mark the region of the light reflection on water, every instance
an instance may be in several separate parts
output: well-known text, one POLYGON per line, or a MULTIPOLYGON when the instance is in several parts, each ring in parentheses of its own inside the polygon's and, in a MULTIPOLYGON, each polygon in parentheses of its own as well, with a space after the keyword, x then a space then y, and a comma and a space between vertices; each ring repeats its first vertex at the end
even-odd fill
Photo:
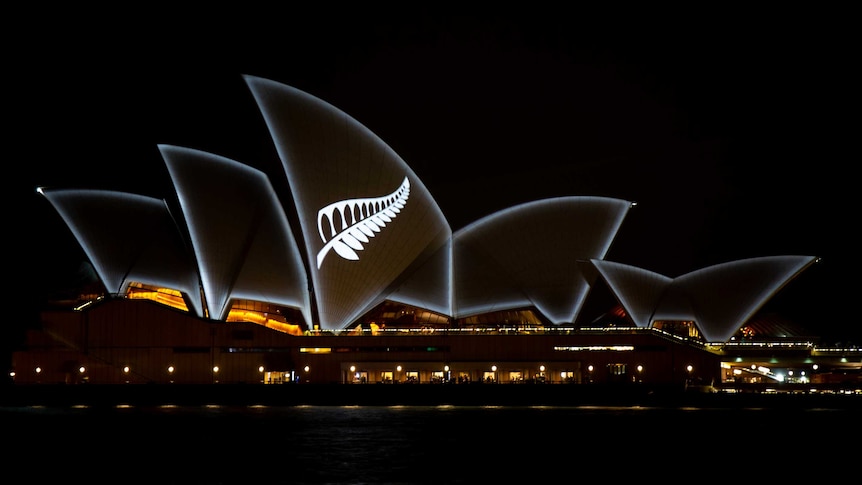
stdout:
POLYGON ((127 406, 98 409, 83 407, 70 408, 28 407, 0 409, 0 425, 14 431, 15 452, 4 456, 9 465, 51 463, 50 467, 36 465, 41 480, 53 473, 84 473, 89 483, 147 482, 170 483, 310 483, 520 483, 528 475, 530 483, 578 482, 598 468, 613 477, 663 477, 669 463, 674 473, 728 465, 762 453, 779 455, 784 467, 770 467, 770 477, 787 470, 794 454, 807 449, 806 461, 828 449, 830 463, 835 464, 848 435, 862 431, 862 411, 855 409, 735 409, 578 406, 574 407, 540 406, 168 406, 146 407, 127 406))

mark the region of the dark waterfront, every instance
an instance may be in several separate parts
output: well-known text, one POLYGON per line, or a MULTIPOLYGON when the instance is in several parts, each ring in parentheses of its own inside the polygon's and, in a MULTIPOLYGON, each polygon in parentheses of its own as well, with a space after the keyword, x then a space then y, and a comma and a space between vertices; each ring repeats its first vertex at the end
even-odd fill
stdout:
POLYGON ((74 479, 83 483, 128 483, 231 484, 263 482, 297 484, 344 483, 539 483, 614 482, 620 479, 665 478, 674 482, 705 479, 734 481, 789 479, 809 472, 830 480, 856 476, 862 415, 858 396, 840 396, 848 401, 830 399, 801 401, 750 399, 724 400, 727 396, 699 396, 697 401, 665 399, 631 405, 607 404, 554 405, 350 404, 345 405, 197 404, 115 403, 108 399, 92 403, 17 404, 0 407, 0 422, 8 445, 2 459, 4 469, 21 482, 40 483, 74 479))

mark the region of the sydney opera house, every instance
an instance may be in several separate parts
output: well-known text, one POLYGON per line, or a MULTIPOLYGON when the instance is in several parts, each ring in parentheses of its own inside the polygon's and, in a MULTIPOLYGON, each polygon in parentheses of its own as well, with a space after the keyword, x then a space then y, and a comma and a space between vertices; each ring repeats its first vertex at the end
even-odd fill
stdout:
POLYGON ((811 335, 768 335, 755 317, 765 303, 819 259, 810 255, 775 255, 727 262, 678 276, 667 276, 605 258, 634 201, 590 196, 554 197, 508 208, 453 231, 431 193, 403 159, 364 125, 325 101, 287 85, 254 76, 243 77, 265 121, 284 171, 267 174, 241 161, 181 146, 158 146, 175 191, 158 196, 74 188, 38 188, 75 236, 98 277, 100 287, 41 315, 41 328, 28 332, 25 347, 12 354, 15 383, 547 383, 638 382, 662 384, 816 379, 818 365, 834 368, 842 357, 818 349, 811 335), (599 285, 619 303, 593 324, 576 324, 591 292, 599 285), (287 181, 289 197, 278 196, 274 182, 287 181))

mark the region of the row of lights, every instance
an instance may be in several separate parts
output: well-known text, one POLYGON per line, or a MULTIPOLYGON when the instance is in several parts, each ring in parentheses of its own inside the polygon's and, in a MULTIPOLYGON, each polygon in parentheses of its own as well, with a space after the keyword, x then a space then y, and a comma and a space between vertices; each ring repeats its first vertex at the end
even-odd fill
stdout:
MULTIPOLYGON (((172 364, 166 369, 169 374, 173 374, 175 372, 175 368, 172 364)), ((86 372, 86 366, 80 366, 78 370, 81 375, 86 372)), ((128 374, 131 370, 129 366, 123 366, 123 373, 128 374)), ((38 365, 34 370, 35 374, 39 374, 42 372, 42 368, 38 365)), ((214 373, 218 373, 220 369, 219 366, 214 366, 212 370, 214 373)), ((264 372, 264 367, 260 366, 258 369, 260 373, 264 372)), ((17 374, 14 371, 10 372, 10 376, 14 377, 17 374)), ((308 372, 310 367, 306 366, 304 371, 308 372)))
MULTIPOLYGON (((638 365, 636 368, 639 373, 642 373, 644 369, 642 365, 638 365)), ((493 372, 497 372, 497 365, 492 365, 489 369, 493 372)), ((546 369, 544 365, 539 365, 539 371, 544 373, 546 369)), ((589 372, 593 372, 594 366, 589 364, 587 368, 589 372)), ((350 365, 350 371, 353 372, 357 371, 355 365, 350 365)), ((445 372, 449 372, 450 368, 448 365, 444 365, 443 370, 445 372)), ((395 367, 397 372, 401 372, 403 366, 399 365, 395 367)), ((689 373, 693 371, 693 366, 688 364, 687 369, 689 373)), ((562 378, 566 376, 566 371, 562 371, 561 374, 562 378)), ((308 372, 309 368, 307 365, 304 370, 308 372)), ((261 366, 261 371, 263 369, 261 366)))
MULTIPOLYGON (((167 367, 167 372, 172 375, 175 371, 175 367, 171 365, 167 367)), ((123 371, 127 375, 131 370, 129 366, 124 366, 123 371)), ((82 366, 78 369, 80 374, 86 373, 86 368, 82 366)), ((35 373, 39 374, 43 371, 38 365, 35 369, 35 373)), ((214 374, 219 372, 219 366, 214 366, 212 370, 214 374)), ((497 372, 497 366, 493 364, 490 368, 492 372, 497 372)), ((264 373, 265 369, 261 364, 258 369, 259 373, 264 373)), ((444 372, 449 372, 450 368, 447 364, 443 366, 444 372)), ((639 373, 643 372, 643 366, 638 364, 637 369, 639 373)), ((592 373, 594 369, 593 365, 589 365, 587 368, 590 373, 592 373)), ((396 372, 401 372, 403 367, 399 364, 396 368, 396 372)), ((540 364, 539 369, 540 372, 545 372, 545 366, 540 364)), ((310 368, 307 364, 303 369, 306 373, 310 371, 310 368)), ((693 366, 688 365, 687 370, 690 374, 693 370, 693 366)), ((349 371, 356 372, 356 367, 352 364, 349 371)), ((9 376, 14 377, 16 372, 12 371, 9 376)), ((566 376, 565 370, 561 374, 562 378, 566 376)))

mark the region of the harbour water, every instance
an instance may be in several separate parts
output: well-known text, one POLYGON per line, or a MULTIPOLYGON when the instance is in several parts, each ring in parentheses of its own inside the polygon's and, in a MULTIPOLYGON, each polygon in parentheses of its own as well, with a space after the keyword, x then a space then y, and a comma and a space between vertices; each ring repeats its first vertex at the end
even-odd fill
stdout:
POLYGON ((862 407, 779 406, 597 405, 290 405, 220 404, 43 405, 0 406, 0 420, 6 444, 1 460, 10 483, 142 483, 213 484, 278 483, 290 484, 599 483, 626 480, 664 479, 675 482, 705 480, 749 483, 762 480, 793 479, 806 474, 826 480, 858 479, 862 426, 862 407))

